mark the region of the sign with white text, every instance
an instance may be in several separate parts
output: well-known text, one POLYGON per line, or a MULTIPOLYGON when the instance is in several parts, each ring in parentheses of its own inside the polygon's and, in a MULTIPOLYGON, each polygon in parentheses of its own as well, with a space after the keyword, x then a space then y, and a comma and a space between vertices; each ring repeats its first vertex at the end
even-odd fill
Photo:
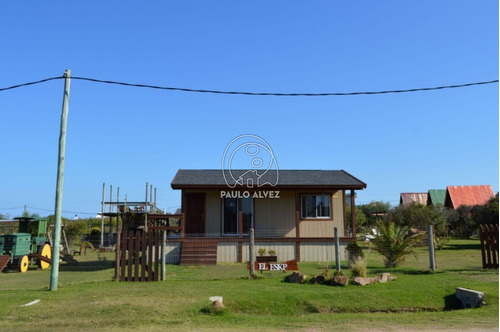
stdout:
MULTIPOLYGON (((254 269, 260 271, 297 271, 298 269, 297 261, 295 260, 285 261, 287 262, 278 263, 256 262, 254 264, 254 269)), ((247 268, 249 271, 250 267, 250 262, 248 262, 247 264, 247 268)))

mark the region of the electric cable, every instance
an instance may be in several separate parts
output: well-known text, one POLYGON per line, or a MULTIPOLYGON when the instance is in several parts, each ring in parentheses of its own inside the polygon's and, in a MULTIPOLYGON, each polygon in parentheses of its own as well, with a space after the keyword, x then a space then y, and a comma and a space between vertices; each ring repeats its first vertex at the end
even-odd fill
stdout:
MULTIPOLYGON (((381 94, 404 93, 448 89, 459 88, 482 85, 498 83, 500 80, 494 80, 441 86, 392 90, 370 91, 348 92, 305 93, 286 93, 264 92, 227 91, 216 90, 198 89, 184 88, 132 83, 98 79, 92 78, 74 76, 70 79, 87 81, 96 83, 117 85, 134 87, 186 92, 219 94, 232 95, 265 96, 294 97, 311 97, 334 96, 374 95, 381 94)), ((4 88, 0 88, 0 92, 17 88, 43 83, 54 80, 66 78, 63 76, 62 76, 43 79, 38 81, 24 83, 4 88)))

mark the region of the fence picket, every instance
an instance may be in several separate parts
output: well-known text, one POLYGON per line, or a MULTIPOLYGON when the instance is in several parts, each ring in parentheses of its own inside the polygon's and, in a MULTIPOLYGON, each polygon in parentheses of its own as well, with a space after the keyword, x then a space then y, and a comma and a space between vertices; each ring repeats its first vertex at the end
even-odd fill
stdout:
POLYGON ((499 238, 499 229, 498 225, 480 225, 480 233, 481 251, 482 257, 483 269, 499 269, 499 264, 498 258, 499 244, 498 240, 499 238))

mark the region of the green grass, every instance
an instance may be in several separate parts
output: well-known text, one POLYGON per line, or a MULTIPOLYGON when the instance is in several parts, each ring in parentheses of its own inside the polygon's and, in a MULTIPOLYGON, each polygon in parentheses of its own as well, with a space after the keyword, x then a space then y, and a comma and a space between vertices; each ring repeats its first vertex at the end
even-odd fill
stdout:
MULTIPOLYGON (((393 282, 363 286, 334 287, 325 285, 291 284, 282 281, 289 273, 265 272, 255 280, 249 279, 245 264, 228 264, 211 267, 167 266, 167 281, 151 283, 123 283, 113 281, 112 254, 104 260, 93 253, 78 259, 89 267, 98 261, 100 269, 95 271, 63 267, 59 277, 59 289, 54 292, 47 291, 50 280, 50 271, 31 270, 26 273, 0 273, 0 315, 2 319, 0 330, 32 331, 95 330, 107 331, 224 330, 338 330, 393 330, 410 329, 437 330, 498 329, 498 271, 481 270, 481 256, 477 240, 452 240, 445 249, 436 253, 438 270, 432 273, 428 270, 428 252, 419 248, 419 260, 409 256, 400 268, 384 269, 382 256, 364 247, 369 277, 387 271, 398 278, 393 282), (454 296, 456 287, 466 287, 484 292, 486 305, 478 309, 448 310, 457 305, 454 296), (225 309, 220 311, 210 310, 209 296, 223 296, 225 309), (19 306, 41 298, 40 303, 27 307, 19 306)), ((299 263, 300 271, 310 276, 319 275, 324 263, 299 263)), ((345 273, 350 273, 345 265, 345 273)))

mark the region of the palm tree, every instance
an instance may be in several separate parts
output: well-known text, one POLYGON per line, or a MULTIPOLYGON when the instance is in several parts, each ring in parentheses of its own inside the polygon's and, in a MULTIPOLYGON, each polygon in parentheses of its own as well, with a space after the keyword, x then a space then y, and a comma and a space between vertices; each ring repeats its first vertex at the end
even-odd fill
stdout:
POLYGON ((390 221, 381 221, 377 223, 375 238, 372 241, 373 249, 381 254, 385 257, 384 262, 386 267, 395 267, 404 261, 406 256, 412 254, 417 258, 416 252, 412 249, 419 240, 419 236, 414 236, 408 235, 409 227, 400 226, 390 221))

